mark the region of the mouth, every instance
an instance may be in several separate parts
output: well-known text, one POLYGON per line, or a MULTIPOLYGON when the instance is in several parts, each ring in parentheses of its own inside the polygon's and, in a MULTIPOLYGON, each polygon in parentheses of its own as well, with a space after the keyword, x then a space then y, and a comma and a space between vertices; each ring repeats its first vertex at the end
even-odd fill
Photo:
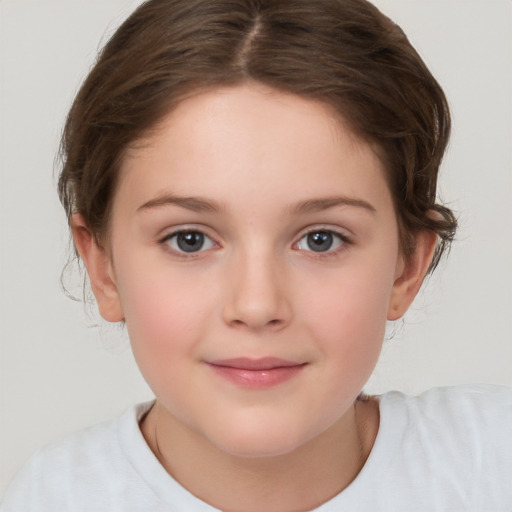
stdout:
POLYGON ((299 375, 308 364, 271 357, 254 359, 250 358, 239 358, 208 361, 204 362, 219 376, 235 385, 246 388, 259 389, 270 388, 283 383, 299 375))

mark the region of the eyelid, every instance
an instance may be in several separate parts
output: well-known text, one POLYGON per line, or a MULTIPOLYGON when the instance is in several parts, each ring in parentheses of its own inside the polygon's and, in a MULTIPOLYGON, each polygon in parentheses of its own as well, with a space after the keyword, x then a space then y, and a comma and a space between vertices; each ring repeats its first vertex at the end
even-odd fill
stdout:
POLYGON ((209 232, 210 230, 202 226, 186 225, 182 225, 180 226, 166 230, 165 234, 159 237, 157 241, 159 245, 164 246, 165 250, 179 257, 186 258, 192 258, 197 257, 202 253, 214 248, 219 248, 220 244, 215 237, 209 232), (213 247, 188 253, 184 251, 178 250, 170 246, 169 240, 182 233, 199 233, 212 242, 213 247))
POLYGON ((180 224, 172 226, 168 226, 160 230, 160 234, 157 237, 159 242, 169 238, 172 236, 180 233, 195 232, 201 233, 215 240, 218 238, 212 231, 209 227, 201 224, 180 224))
POLYGON ((353 236, 351 232, 348 229, 330 225, 331 224, 318 224, 316 225, 312 225, 305 228, 300 231, 296 238, 298 242, 298 240, 311 233, 322 232, 327 232, 332 233, 339 236, 344 239, 350 240, 353 236))
MULTIPOLYGON (((215 248, 220 248, 221 246, 217 236, 213 235, 208 227, 195 225, 179 225, 181 226, 170 227, 166 229, 164 234, 157 239, 158 244, 164 246, 166 250, 179 257, 188 258, 198 257, 202 253, 215 248), (200 233, 212 241, 214 247, 188 253, 184 251, 176 250, 169 246, 168 241, 173 237, 182 233, 190 233, 195 232, 200 233)), ((324 258, 335 255, 339 252, 348 248, 348 246, 353 245, 353 236, 347 229, 320 224, 318 225, 310 226, 304 229, 297 235, 296 240, 293 244, 293 248, 297 248, 298 243, 306 236, 312 233, 327 232, 332 234, 340 239, 342 243, 337 248, 324 251, 317 251, 302 249, 297 249, 316 258, 324 258)))
POLYGON ((346 232, 348 231, 341 228, 324 225, 317 225, 315 226, 311 226, 301 231, 293 245, 295 248, 302 239, 312 233, 325 232, 330 233, 341 239, 341 243, 338 247, 324 251, 316 251, 298 248, 298 250, 316 258, 326 258, 331 257, 346 249, 353 244, 352 236, 346 232))

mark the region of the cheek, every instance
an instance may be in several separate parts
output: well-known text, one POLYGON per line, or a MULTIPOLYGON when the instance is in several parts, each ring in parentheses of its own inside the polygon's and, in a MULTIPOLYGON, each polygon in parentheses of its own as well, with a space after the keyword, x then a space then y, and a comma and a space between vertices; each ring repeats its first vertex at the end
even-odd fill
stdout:
POLYGON ((315 337, 326 358, 333 359, 347 371, 355 375, 368 373, 365 369, 372 370, 381 349, 385 331, 388 306, 393 283, 393 273, 385 269, 394 269, 393 265, 368 265, 361 261, 361 265, 351 265, 346 271, 342 270, 326 277, 323 287, 319 285, 318 289, 324 288, 324 293, 316 293, 304 300, 303 307, 305 328, 311 329, 311 335, 315 337))
POLYGON ((201 279, 192 280, 187 278, 187 272, 171 272, 164 267, 160 271, 155 266, 145 271, 130 271, 130 266, 122 274, 128 278, 119 280, 123 283, 120 292, 127 328, 135 358, 143 374, 148 381, 169 374, 169 370, 182 364, 180 360, 183 356, 191 355, 203 336, 203 332, 208 324, 215 301, 211 290, 206 290, 201 279))

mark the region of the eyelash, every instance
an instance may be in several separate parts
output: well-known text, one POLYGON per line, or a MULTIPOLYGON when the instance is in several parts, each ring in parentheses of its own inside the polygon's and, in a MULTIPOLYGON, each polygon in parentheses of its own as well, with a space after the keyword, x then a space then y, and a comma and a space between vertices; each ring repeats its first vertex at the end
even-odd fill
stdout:
POLYGON ((309 257, 312 257, 316 259, 325 259, 337 256, 342 252, 348 249, 353 243, 352 239, 344 233, 325 227, 314 227, 316 228, 310 229, 302 234, 297 242, 293 245, 297 247, 299 243, 310 235, 319 234, 327 234, 339 240, 339 245, 333 249, 329 249, 325 251, 303 250, 307 252, 309 257))
MULTIPOLYGON (((202 252, 220 246, 215 240, 201 229, 180 229, 172 232, 166 235, 157 242, 166 248, 165 249, 180 257, 189 259, 198 257, 202 252), (180 234, 196 234, 201 235, 204 239, 202 244, 198 251, 192 251, 188 252, 184 250, 170 246, 170 241, 177 238, 180 234), (207 239, 212 246, 205 249, 202 247, 207 239)), ((319 251, 300 249, 299 250, 309 254, 309 256, 318 259, 323 259, 333 257, 345 250, 353 243, 350 237, 337 231, 328 228, 318 227, 307 231, 301 234, 300 238, 292 245, 297 248, 301 241, 314 234, 327 234, 339 240, 339 245, 333 249, 328 249, 324 251, 319 251)))
POLYGON ((191 229, 180 229, 172 232, 166 235, 157 242, 174 255, 180 257, 189 259, 198 257, 200 253, 204 252, 204 251, 214 247, 218 247, 219 245, 214 239, 202 230, 190 228, 191 229), (203 243, 199 251, 193 251, 189 252, 175 248, 170 245, 170 240, 177 239, 180 234, 186 235, 187 234, 198 234, 204 237, 203 243), (209 240, 213 247, 208 247, 207 249, 203 249, 203 245, 206 240, 209 240))

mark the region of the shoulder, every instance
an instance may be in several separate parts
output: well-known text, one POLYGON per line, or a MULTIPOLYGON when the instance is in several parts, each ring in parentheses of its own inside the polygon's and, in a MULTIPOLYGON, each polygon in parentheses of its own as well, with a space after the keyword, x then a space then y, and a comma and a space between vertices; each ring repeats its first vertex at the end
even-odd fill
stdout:
POLYGON ((389 408, 396 411, 400 410, 409 419, 414 419, 418 424, 437 430, 436 426, 443 429, 449 428, 458 431, 466 429, 473 430, 473 434, 478 435, 485 434, 486 430, 474 430, 478 427, 485 427, 495 431, 510 429, 512 425, 512 388, 494 385, 473 385, 471 386, 458 386, 433 388, 416 396, 406 395, 399 392, 391 392, 384 395, 380 398, 382 409, 389 408))
POLYGON ((487 449, 493 445, 499 448, 499 444, 503 442, 503 448, 511 449, 512 445, 512 388, 492 385, 473 385, 436 388, 431 389, 415 397, 398 392, 387 393, 380 398, 381 416, 384 422, 401 424, 406 432, 406 437, 430 442, 436 446, 448 445, 452 447, 470 446, 474 449, 487 449))
POLYGON ((374 445, 366 463, 351 485, 319 511, 351 510, 356 511, 406 510, 423 511, 509 512, 512 501, 512 405, 512 389, 498 386, 477 385, 435 388, 414 397, 394 390, 376 398, 379 404, 380 422, 374 445))
POLYGON ((77 503, 90 497, 91 489, 98 500, 105 500, 109 482, 115 474, 129 469, 119 438, 119 429, 128 429, 128 425, 137 425, 137 417, 144 413, 151 404, 140 404, 131 408, 118 419, 94 426, 73 434, 59 442, 40 449, 32 456, 15 477, 8 489, 0 510, 7 512, 18 510, 30 511, 57 510, 71 510, 70 503, 77 503))
POLYGON ((505 496, 512 500, 510 485, 512 477, 512 388, 489 385, 476 385, 435 388, 416 396, 408 396, 397 392, 387 393, 381 397, 381 418, 383 430, 389 434, 390 428, 396 427, 400 433, 400 441, 397 445, 405 467, 421 466, 423 475, 431 481, 435 478, 467 493, 473 503, 488 500, 492 503, 501 503, 505 496))

